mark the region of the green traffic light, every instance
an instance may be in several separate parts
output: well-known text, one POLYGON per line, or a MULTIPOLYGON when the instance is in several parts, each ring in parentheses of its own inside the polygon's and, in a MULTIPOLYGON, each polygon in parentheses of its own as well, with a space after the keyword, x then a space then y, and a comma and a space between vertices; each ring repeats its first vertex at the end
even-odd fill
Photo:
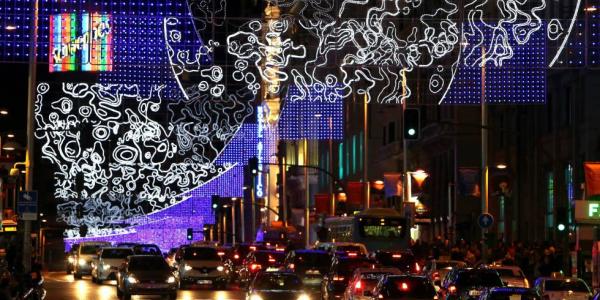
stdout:
POLYGON ((212 207, 213 209, 217 209, 218 208, 218 204, 213 204, 212 207))

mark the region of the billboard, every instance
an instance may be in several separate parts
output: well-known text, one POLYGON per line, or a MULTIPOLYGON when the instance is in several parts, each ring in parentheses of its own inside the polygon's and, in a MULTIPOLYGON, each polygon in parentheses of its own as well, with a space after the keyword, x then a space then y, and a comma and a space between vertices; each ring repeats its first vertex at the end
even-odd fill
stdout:
POLYGON ((112 40, 113 36, 110 16, 96 13, 66 14, 50 15, 49 60, 49 72, 83 71, 90 72, 105 71, 112 71, 113 57, 112 40))

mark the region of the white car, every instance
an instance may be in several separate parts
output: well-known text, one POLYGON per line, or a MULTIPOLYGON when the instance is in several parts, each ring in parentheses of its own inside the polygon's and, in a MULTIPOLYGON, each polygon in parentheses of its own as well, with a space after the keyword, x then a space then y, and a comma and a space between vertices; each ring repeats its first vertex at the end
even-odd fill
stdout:
POLYGON ((503 266, 493 265, 489 268, 496 270, 499 274, 502 280, 506 286, 511 287, 529 288, 530 286, 529 282, 524 274, 520 268, 516 266, 503 266))
POLYGON ((561 300, 565 299, 572 300, 589 300, 593 295, 588 285, 583 280, 576 278, 551 278, 548 277, 544 278, 538 278, 535 283, 535 287, 544 300, 561 300))
POLYGON ((116 280, 116 276, 119 268, 122 264, 126 262, 127 257, 135 254, 131 248, 116 248, 111 247, 109 248, 103 248, 99 250, 98 258, 92 262, 92 272, 91 270, 92 282, 100 284, 106 280, 116 280))
POLYGON ((74 279, 81 279, 83 275, 90 275, 92 270, 92 262, 97 259, 97 255, 99 250, 104 247, 109 247, 112 245, 107 242, 82 242, 79 247, 75 259, 75 263, 73 273, 74 279))
POLYGON ((349 281, 346 289, 343 295, 343 300, 369 300, 372 296, 372 291, 381 279, 382 278, 387 275, 401 275, 402 273, 399 269, 395 268, 359 268, 354 271, 353 275, 349 281))

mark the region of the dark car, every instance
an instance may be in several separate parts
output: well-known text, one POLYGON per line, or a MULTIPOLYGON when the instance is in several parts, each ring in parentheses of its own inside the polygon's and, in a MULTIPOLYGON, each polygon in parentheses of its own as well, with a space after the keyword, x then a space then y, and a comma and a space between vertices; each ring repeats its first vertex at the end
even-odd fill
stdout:
POLYGON ((133 248, 138 245, 139 245, 139 243, 127 242, 120 242, 122 243, 117 243, 115 247, 122 248, 133 248))
POLYGON ((327 273, 332 261, 332 257, 328 252, 320 250, 294 250, 289 252, 286 258, 285 263, 286 268, 292 271, 302 279, 306 288, 319 290, 323 276, 327 273))
POLYGON ((128 257, 125 263, 120 267, 117 279, 117 295, 120 299, 127 300, 131 299, 131 295, 163 295, 167 296, 171 299, 177 299, 177 294, 178 282, 170 267, 161 256, 153 255, 133 255, 128 257))
POLYGON ((416 260, 414 256, 411 252, 403 251, 376 251, 373 255, 373 257, 381 266, 397 268, 403 272, 415 274, 421 273, 421 267, 416 260))
POLYGON ((157 245, 153 244, 138 244, 133 247, 134 254, 139 255, 158 255, 162 256, 162 253, 160 249, 157 245))
POLYGON ((357 257, 334 257, 329 270, 322 280, 321 289, 322 298, 327 300, 340 299, 342 298, 351 276, 352 276, 355 269, 360 268, 373 268, 377 266, 376 262, 373 260, 363 256, 357 257))
POLYGON ((301 279, 297 274, 286 272, 260 272, 252 281, 248 287, 246 299, 253 300, 310 300, 311 298, 306 293, 301 279))
POLYGON ((504 284, 498 272, 492 269, 484 268, 467 268, 463 269, 453 269, 448 273, 442 283, 440 292, 444 299, 459 299, 463 300, 468 299, 475 299, 479 297, 484 290, 495 287, 503 287, 504 284))
POLYGON ((381 279, 377 286, 372 290, 372 299, 386 299, 390 300, 411 299, 437 299, 435 288, 432 281, 427 276, 405 275, 390 275, 381 279))
POLYGON ((284 265, 285 259, 285 253, 277 251, 261 250, 250 252, 246 258, 240 270, 240 281, 241 285, 248 285, 255 275, 261 271, 276 271, 282 269, 284 265))
POLYGON ((533 289, 526 288, 506 287, 502 287, 498 288, 493 288, 486 291, 479 297, 479 300, 509 300, 513 299, 528 300, 540 300, 541 298, 537 290, 533 289))

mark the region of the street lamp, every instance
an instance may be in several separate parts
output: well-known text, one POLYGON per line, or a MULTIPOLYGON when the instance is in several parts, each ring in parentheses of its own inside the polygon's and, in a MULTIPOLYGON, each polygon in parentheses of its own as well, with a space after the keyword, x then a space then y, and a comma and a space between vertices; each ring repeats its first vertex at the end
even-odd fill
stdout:
POLYGON ((509 167, 505 164, 501 163, 497 165, 496 168, 500 170, 504 170, 508 168, 509 167))

